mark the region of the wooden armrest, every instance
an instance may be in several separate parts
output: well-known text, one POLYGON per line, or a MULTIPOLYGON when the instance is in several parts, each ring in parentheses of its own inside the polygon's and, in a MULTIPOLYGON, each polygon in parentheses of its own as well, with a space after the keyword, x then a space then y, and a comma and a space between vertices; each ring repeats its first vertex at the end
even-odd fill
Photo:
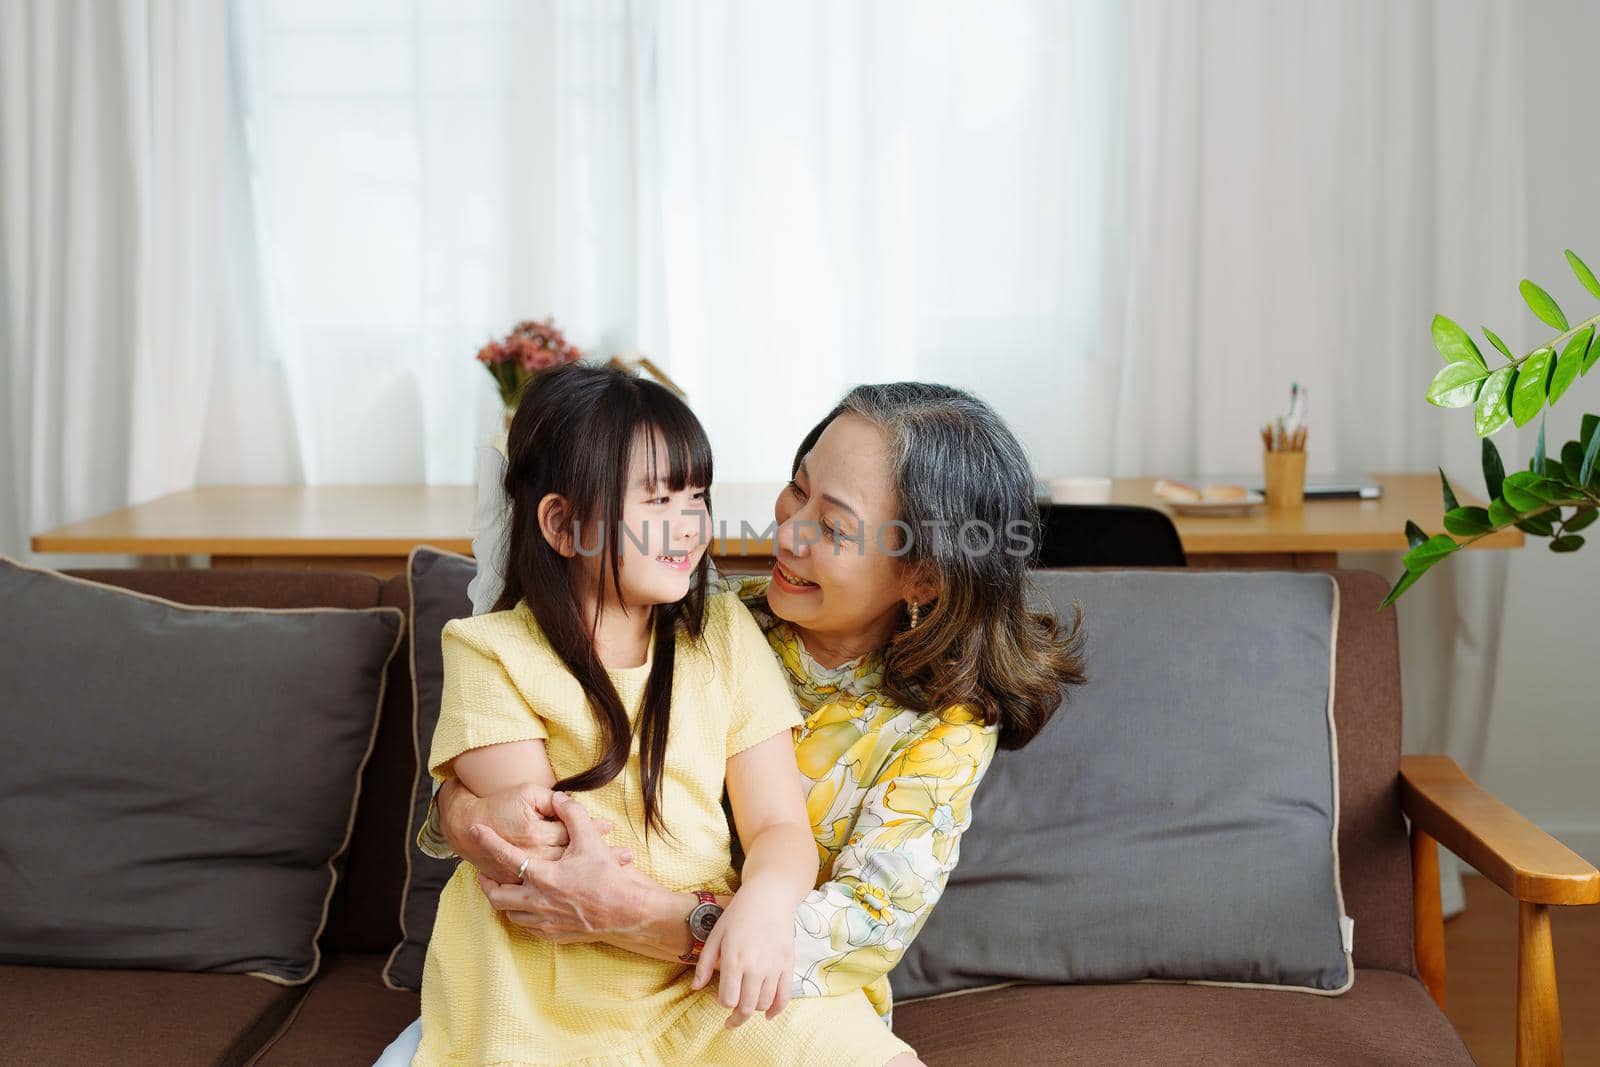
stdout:
POLYGON ((1517 900, 1530 903, 1571 905, 1600 903, 1600 871, 1470 779, 1450 757, 1438 755, 1408 755, 1401 759, 1401 806, 1413 824, 1478 870, 1517 900))

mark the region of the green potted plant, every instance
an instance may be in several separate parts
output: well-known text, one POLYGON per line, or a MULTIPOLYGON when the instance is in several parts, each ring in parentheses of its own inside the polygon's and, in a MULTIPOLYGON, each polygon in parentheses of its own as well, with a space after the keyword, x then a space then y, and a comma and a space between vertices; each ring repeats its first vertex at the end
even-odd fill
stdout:
MULTIPOLYGON (((1440 407, 1473 409, 1475 430, 1482 440, 1482 465, 1489 507, 1461 507, 1441 467, 1445 533, 1430 535, 1410 520, 1404 528, 1410 549, 1403 558, 1404 571, 1381 605, 1390 606, 1430 568, 1470 543, 1509 526, 1548 540, 1552 552, 1572 552, 1584 546, 1582 531, 1600 516, 1600 415, 1583 414, 1579 439, 1565 442, 1557 451, 1547 450, 1542 411, 1557 400, 1600 359, 1600 313, 1573 325, 1548 291, 1524 278, 1519 289, 1532 314, 1557 333, 1520 358, 1488 327, 1481 328, 1485 337, 1508 362, 1491 370, 1472 337, 1451 319, 1436 314, 1432 326, 1433 343, 1446 362, 1429 387, 1427 400, 1440 407), (1540 431, 1528 468, 1506 475, 1502 457, 1490 437, 1510 422, 1522 426, 1541 416, 1540 431)), ((1564 253, 1577 279, 1590 294, 1600 301, 1600 281, 1580 257, 1570 250, 1564 253)))

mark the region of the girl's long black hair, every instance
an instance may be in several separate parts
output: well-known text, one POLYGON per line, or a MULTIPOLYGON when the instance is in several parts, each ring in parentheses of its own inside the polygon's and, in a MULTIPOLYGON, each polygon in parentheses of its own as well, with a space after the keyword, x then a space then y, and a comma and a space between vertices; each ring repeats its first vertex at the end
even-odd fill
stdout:
POLYGON ((649 478, 677 492, 691 485, 710 488, 713 471, 710 445, 700 422, 684 402, 664 386, 616 368, 573 364, 540 373, 525 390, 508 431, 505 487, 510 509, 505 586, 493 610, 507 610, 525 600, 551 646, 585 691, 602 731, 603 756, 591 769, 556 782, 556 789, 576 792, 601 788, 626 768, 634 729, 639 730, 646 833, 659 820, 677 632, 698 638, 703 627, 709 553, 701 555, 687 595, 681 602, 653 606, 653 660, 636 725, 630 724, 618 694, 597 655, 576 587, 578 568, 549 543, 539 527, 538 504, 548 494, 559 494, 570 506, 566 521, 579 550, 599 557, 595 623, 607 586, 620 591, 619 540, 630 453, 640 434, 646 435, 649 478), (665 442, 666 478, 659 478, 654 430, 665 442))

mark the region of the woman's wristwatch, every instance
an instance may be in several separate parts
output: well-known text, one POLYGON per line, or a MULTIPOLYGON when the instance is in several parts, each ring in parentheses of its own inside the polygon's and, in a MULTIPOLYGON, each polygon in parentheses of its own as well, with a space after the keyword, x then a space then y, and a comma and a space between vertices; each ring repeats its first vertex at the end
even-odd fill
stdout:
POLYGON ((703 950, 705 942, 725 909, 716 902, 714 894, 704 890, 696 892, 699 902, 688 915, 688 925, 692 941, 690 949, 678 958, 688 964, 696 964, 703 950))

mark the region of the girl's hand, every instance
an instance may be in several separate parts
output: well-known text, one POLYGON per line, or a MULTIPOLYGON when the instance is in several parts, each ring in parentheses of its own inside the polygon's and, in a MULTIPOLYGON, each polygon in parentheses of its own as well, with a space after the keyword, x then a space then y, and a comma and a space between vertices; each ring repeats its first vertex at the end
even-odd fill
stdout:
POLYGON ((748 884, 737 892, 707 939, 696 967, 693 989, 701 989, 709 984, 715 971, 721 968, 718 1002, 732 1010, 726 1026, 737 1027, 759 1010, 774 1019, 789 1003, 794 960, 794 911, 782 892, 764 892, 760 887, 748 884))

